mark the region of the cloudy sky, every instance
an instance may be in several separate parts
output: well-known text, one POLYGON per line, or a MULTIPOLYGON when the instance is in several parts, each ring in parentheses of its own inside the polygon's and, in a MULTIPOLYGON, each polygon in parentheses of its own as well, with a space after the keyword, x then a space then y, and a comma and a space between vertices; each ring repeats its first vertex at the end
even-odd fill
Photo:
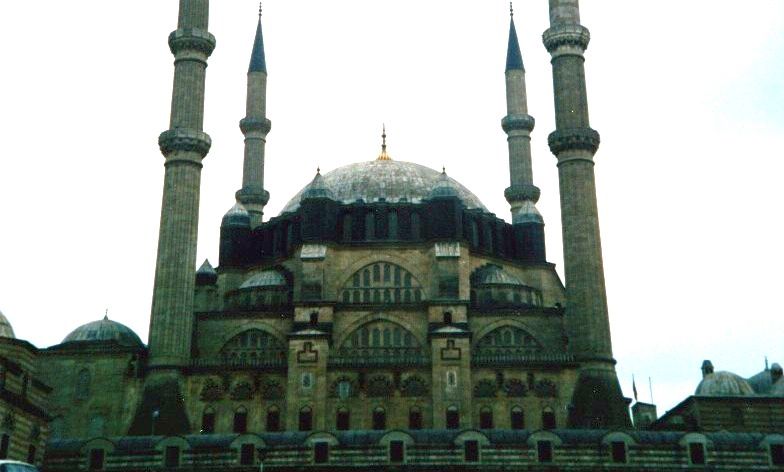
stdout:
MULTIPOLYGON (((781 306, 784 228, 781 217, 784 132, 784 1, 662 0, 582 0, 582 21, 593 33, 586 64, 592 126, 602 134, 596 169, 610 315, 619 376, 628 397, 635 373, 642 400, 648 401, 647 377, 652 377, 654 400, 663 412, 694 391, 702 359, 711 359, 717 368, 749 376, 763 369, 765 357, 784 363, 784 311, 781 306)), ((75 327, 108 314, 146 338, 154 270, 163 168, 156 137, 168 124, 173 66, 165 39, 176 23, 176 0, 45 2, 10 2, 0 15, 4 70, 0 92, 0 229, 0 306, 19 336, 42 348, 57 343, 75 327)), ((353 162, 372 159, 378 154, 381 123, 386 123, 391 157, 441 168, 472 190, 497 216, 510 218, 502 190, 508 185, 506 142, 499 123, 505 112, 503 71, 509 18, 506 1, 268 0, 264 8, 264 29, 269 75, 268 114, 274 125, 267 144, 266 185, 272 196, 266 214, 275 216, 291 196, 311 179, 318 165, 325 171, 353 162)), ((241 183, 242 137, 236 122, 244 116, 245 75, 255 28, 257 3, 252 0, 213 1, 210 30, 219 40, 208 69, 205 129, 215 142, 203 170, 199 258, 217 262, 219 221, 241 183)), ((543 192, 539 207, 547 223, 548 258, 562 270, 556 161, 546 148, 546 135, 554 129, 551 70, 540 36, 548 25, 547 0, 517 1, 515 18, 526 65, 530 113, 538 120, 533 136, 534 179, 543 192)))

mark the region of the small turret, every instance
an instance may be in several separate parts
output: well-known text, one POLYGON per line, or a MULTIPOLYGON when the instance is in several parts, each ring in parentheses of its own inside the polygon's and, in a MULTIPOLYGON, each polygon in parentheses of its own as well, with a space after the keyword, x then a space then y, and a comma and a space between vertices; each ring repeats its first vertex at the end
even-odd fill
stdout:
POLYGON ((218 279, 218 274, 210 263, 206 258, 204 262, 196 272, 196 286, 214 285, 218 279))
POLYGON ((320 168, 318 168, 315 177, 302 193, 301 200, 320 198, 334 199, 334 196, 332 192, 325 183, 323 177, 320 173, 320 168))

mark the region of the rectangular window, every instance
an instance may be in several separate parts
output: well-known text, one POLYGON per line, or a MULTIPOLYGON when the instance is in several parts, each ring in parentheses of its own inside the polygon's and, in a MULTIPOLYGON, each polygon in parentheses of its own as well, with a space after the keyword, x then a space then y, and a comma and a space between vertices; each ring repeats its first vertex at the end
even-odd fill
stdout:
POLYGON ((389 446, 390 462, 396 463, 400 463, 404 462, 405 456, 405 447, 403 441, 390 441, 389 446))
POLYGON ((464 442, 464 460, 467 462, 479 462, 479 445, 478 441, 474 440, 468 440, 464 442))
POLYGON ((552 443, 549 441, 537 441, 537 445, 538 461, 542 463, 549 463, 553 461, 553 456, 552 443))
POLYGON ((771 463, 774 465, 784 465, 784 444, 770 444, 771 463))
POLYGON ((176 446, 167 446, 165 450, 164 465, 168 468, 175 468, 179 467, 180 463, 180 448, 176 446))
POLYGON ((626 444, 621 441, 612 441, 611 445, 612 463, 627 463, 627 457, 626 444))
POLYGON ((102 470, 104 467, 105 455, 105 451, 102 449, 91 449, 89 457, 89 470, 102 470))
POLYGON ((0 438, 0 459, 6 459, 8 456, 9 447, 10 443, 10 436, 7 434, 3 434, 0 438))
POLYGON ((255 448, 254 444, 242 444, 240 452, 240 465, 253 465, 255 461, 255 448))
POLYGON ((693 464, 705 464, 705 451, 703 443, 689 443, 689 447, 690 461, 693 464))
POLYGON ((314 463, 327 463, 329 459, 329 444, 326 442, 314 442, 314 463))

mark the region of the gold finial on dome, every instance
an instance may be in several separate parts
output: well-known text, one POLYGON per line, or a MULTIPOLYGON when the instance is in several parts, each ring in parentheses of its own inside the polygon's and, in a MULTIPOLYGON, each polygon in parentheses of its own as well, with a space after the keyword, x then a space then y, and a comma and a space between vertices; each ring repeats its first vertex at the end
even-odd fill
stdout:
POLYGON ((386 138, 385 125, 382 125, 382 150, 380 154, 377 159, 378 161, 392 160, 390 156, 388 154, 386 150, 386 138))

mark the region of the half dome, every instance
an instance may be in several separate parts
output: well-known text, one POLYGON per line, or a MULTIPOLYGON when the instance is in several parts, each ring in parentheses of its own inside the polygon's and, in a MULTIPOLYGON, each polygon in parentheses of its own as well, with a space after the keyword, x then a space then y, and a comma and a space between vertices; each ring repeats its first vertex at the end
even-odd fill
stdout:
MULTIPOLYGON (((429 198, 437 184, 444 185, 439 179, 443 173, 415 163, 390 160, 376 160, 345 165, 323 175, 320 184, 321 189, 329 191, 334 200, 347 204, 361 200, 368 203, 382 201, 392 202, 405 201, 417 203, 429 198)), ((488 211, 480 200, 465 187, 450 177, 446 176, 456 195, 467 208, 488 211)), ((300 204, 303 194, 308 188, 310 184, 295 195, 286 205, 281 213, 295 212, 300 204)))
POLYGON ((106 317, 103 319, 85 324, 77 328, 65 337, 62 343, 73 342, 106 341, 117 341, 120 345, 128 347, 143 347, 144 345, 141 340, 135 332, 126 326, 118 322, 110 320, 106 317))

